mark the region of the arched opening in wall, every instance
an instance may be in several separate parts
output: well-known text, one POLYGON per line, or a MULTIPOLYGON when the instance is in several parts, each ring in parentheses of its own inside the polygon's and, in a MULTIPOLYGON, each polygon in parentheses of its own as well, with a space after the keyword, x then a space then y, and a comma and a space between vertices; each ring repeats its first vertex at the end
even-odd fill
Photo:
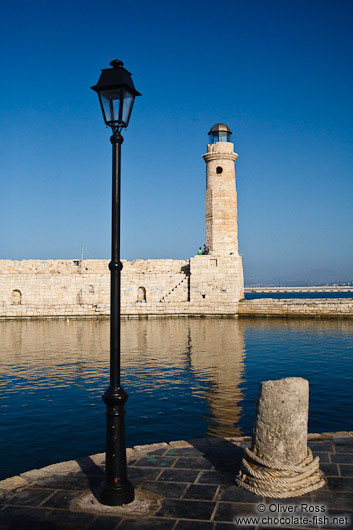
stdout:
POLYGON ((216 173, 219 174, 221 174, 223 172, 223 168, 220 166, 219 165, 216 169, 216 173))
POLYGON ((83 305, 83 291, 81 288, 76 297, 76 303, 79 305, 83 305))
POLYGON ((137 291, 137 302, 146 302, 146 289, 144 287, 140 286, 137 291))
POLYGON ((11 302, 12 305, 21 305, 22 299, 22 294, 20 290, 15 289, 15 290, 12 291, 11 302))

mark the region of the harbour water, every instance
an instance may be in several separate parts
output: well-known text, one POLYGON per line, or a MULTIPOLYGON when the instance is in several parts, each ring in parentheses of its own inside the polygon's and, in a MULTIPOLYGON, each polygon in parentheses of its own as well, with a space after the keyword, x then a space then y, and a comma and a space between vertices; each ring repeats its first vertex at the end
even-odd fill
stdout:
MULTIPOLYGON (((122 382, 129 395, 126 407, 127 445, 201 437, 205 435, 220 436, 245 435, 251 433, 258 390, 260 381, 288 376, 301 376, 310 380, 310 415, 309 430, 313 432, 353 430, 353 320, 341 320, 197 318, 151 318, 122 320, 122 382)), ((52 320, 0 321, 1 372, 0 377, 0 477, 7 477, 30 469, 103 451, 105 423, 104 406, 100 396, 108 385, 109 361, 109 320, 52 320)))
POLYGON ((274 292, 272 293, 246 293, 245 298, 249 300, 263 298, 287 299, 292 298, 298 298, 303 299, 310 298, 308 299, 329 298, 353 298, 353 292, 290 292, 274 292))

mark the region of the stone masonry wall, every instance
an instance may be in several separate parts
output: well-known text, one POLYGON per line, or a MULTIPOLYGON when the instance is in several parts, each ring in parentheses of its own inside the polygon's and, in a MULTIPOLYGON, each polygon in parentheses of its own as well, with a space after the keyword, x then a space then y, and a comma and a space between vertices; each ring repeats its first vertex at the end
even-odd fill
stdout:
MULTIPOLYGON (((230 315, 268 317, 353 317, 353 299, 271 299, 241 300, 244 296, 241 256, 225 256, 203 255, 194 257, 189 260, 147 260, 123 261, 122 282, 122 314, 127 316, 146 315, 230 315)), ((70 260, 26 260, 20 261, 0 260, 0 318, 47 317, 79 317, 109 315, 110 307, 110 274, 108 268, 108 260, 86 260, 82 262, 70 260)))
POLYGON ((239 316, 272 317, 317 317, 335 317, 353 318, 353 298, 335 299, 278 299, 262 298, 264 299, 246 300, 240 301, 238 306, 239 316))
POLYGON ((230 311, 232 307, 236 307, 240 299, 244 298, 244 289, 242 260, 240 255, 219 256, 211 254, 207 255, 196 256, 190 259, 190 273, 191 277, 190 288, 190 301, 195 304, 212 303, 214 307, 220 309, 227 307, 230 311))
MULTIPOLYGON (((121 311, 123 315, 237 314, 238 299, 242 298, 242 268, 238 258, 215 259, 210 256, 197 256, 188 260, 145 260, 123 261, 121 311)), ((0 318, 86 316, 110 315, 110 275, 108 267, 108 260, 49 260, 45 261, 33 260, 14 261, 8 260, 0 260, 0 318)))

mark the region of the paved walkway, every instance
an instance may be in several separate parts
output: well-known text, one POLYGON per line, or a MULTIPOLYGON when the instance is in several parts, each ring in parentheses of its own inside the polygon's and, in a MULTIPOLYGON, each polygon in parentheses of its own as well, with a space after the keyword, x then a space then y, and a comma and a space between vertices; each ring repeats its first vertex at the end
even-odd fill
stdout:
MULTIPOLYGON (((138 494, 150 499, 149 513, 142 515, 114 510, 102 513, 96 510, 100 506, 93 496, 89 506, 85 508, 80 507, 80 499, 96 491, 103 477, 103 454, 31 471, 1 482, 0 530, 150 530, 229 530, 240 527, 233 520, 240 515, 248 515, 254 517, 273 517, 268 529, 276 527, 275 517, 305 516, 311 520, 300 527, 316 528, 314 516, 327 518, 325 528, 352 528, 353 516, 353 437, 337 437, 309 441, 314 454, 320 455, 321 467, 327 478, 327 486, 306 496, 285 501, 261 498, 236 487, 234 481, 244 449, 250 442, 245 439, 224 440, 211 438, 138 447, 128 450, 129 462, 129 477, 137 489, 138 494), (319 512, 308 512, 313 504, 325 507, 319 512), (294 511, 285 513, 286 505, 299 506, 294 511), (270 511, 279 504, 283 507, 281 513, 270 511), (265 510, 260 512, 259 503, 265 505, 265 510), (332 517, 343 518, 334 524, 332 517)), ((262 529, 266 520, 247 525, 249 529, 262 529)), ((287 520, 287 528, 298 528, 299 524, 287 520)))

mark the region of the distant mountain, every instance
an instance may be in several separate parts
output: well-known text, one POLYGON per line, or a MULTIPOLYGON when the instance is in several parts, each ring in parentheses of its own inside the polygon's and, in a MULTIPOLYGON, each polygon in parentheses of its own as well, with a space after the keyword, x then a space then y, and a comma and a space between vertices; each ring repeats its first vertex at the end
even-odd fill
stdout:
POLYGON ((316 268, 304 273, 299 273, 297 277, 292 275, 290 276, 282 275, 281 278, 277 278, 269 280, 258 281, 255 277, 252 282, 250 281, 246 281, 246 286, 280 286, 302 286, 342 284, 351 282, 353 278, 344 275, 340 276, 333 270, 316 268))

